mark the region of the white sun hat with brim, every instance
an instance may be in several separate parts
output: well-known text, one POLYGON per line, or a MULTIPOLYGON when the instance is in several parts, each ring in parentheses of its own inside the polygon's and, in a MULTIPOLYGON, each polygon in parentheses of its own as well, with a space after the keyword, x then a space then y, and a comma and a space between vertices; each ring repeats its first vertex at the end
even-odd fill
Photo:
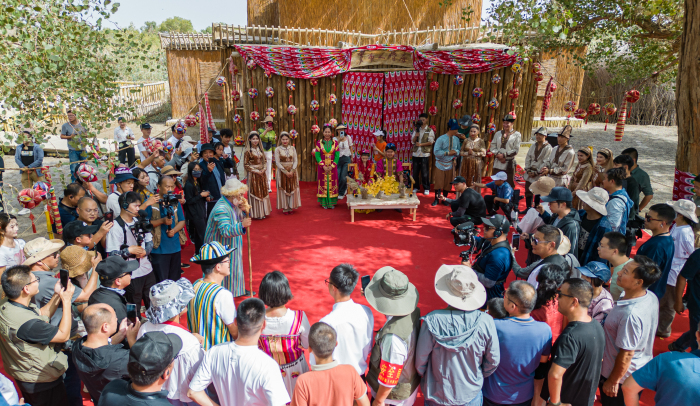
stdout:
POLYGON ((29 266, 34 264, 61 250, 65 245, 64 241, 56 239, 49 240, 42 237, 40 237, 26 243, 24 247, 24 252, 26 259, 21 265, 29 266))
POLYGON ((667 201, 666 203, 671 206, 672 206, 676 213, 680 214, 689 219, 694 223, 698 223, 698 218, 696 214, 695 215, 696 204, 690 200, 681 199, 676 201, 667 201))
POLYGON ((605 216, 607 215, 606 205, 609 199, 609 195, 606 190, 599 187, 595 187, 588 191, 579 190, 575 192, 580 200, 587 204, 590 207, 597 212, 605 216))
POLYGON ((486 301, 487 297, 485 287, 480 283, 476 274, 471 268, 463 265, 442 265, 438 270, 435 277, 435 289, 440 298, 449 305, 459 310, 470 311, 478 309, 482 307, 486 301))

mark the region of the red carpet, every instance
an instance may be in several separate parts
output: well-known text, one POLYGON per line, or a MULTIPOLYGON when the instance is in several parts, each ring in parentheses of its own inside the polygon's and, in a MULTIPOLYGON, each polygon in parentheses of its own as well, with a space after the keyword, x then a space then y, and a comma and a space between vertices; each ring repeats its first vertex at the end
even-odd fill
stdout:
MULTIPOLYGON (((391 210, 355 215, 355 223, 350 223, 350 214, 343 199, 334 210, 323 210, 316 201, 315 183, 302 183, 302 207, 292 215, 284 215, 276 209, 267 219, 254 221, 250 229, 253 264, 253 285, 256 292, 264 274, 273 270, 281 270, 288 277, 295 298, 288 304, 290 308, 304 310, 312 324, 328 313, 334 305, 324 282, 333 267, 343 262, 352 263, 362 275, 371 275, 381 267, 389 265, 407 274, 420 293, 419 306, 423 314, 446 306, 433 289, 434 274, 441 264, 457 264, 462 249, 454 245, 450 231, 451 227, 445 216, 449 210, 446 206, 430 207, 433 197, 419 194, 422 203, 418 210, 416 223, 412 221, 406 209, 401 214, 391 210)), ((673 325, 672 341, 688 329, 688 317, 677 317, 673 325)), ((183 275, 193 281, 202 276, 199 266, 192 264, 183 275)), ((669 340, 656 340, 655 353, 664 352, 669 340)), ((653 405, 653 392, 644 391, 642 405, 653 405)), ((386 322, 384 316, 374 311, 376 331, 386 322)), ((185 263, 193 254, 193 245, 184 248, 182 257, 185 263)), ((244 255, 246 284, 250 283, 248 277, 247 244, 244 244, 244 255)), ((352 298, 357 302, 367 305, 358 288, 352 298)), ((519 262, 524 264, 526 252, 523 248, 518 254, 519 262)), ((273 207, 277 206, 274 190, 271 198, 273 207)), ((423 405, 422 394, 415 405, 423 405)))

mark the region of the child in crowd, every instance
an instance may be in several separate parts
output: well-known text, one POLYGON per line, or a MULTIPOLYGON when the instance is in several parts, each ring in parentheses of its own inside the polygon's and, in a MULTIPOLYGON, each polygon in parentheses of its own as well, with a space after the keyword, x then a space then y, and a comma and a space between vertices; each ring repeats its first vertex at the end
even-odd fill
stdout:
POLYGON ((506 311, 504 307, 504 298, 493 298, 487 301, 487 313, 495 319, 504 319, 510 316, 506 311))

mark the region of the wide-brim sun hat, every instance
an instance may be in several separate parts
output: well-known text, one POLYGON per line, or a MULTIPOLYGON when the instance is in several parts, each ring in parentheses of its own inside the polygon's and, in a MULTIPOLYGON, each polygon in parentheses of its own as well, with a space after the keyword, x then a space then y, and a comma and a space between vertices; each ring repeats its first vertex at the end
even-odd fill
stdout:
POLYGON ((131 169, 127 168, 116 168, 115 171, 114 175, 115 177, 108 183, 113 184, 115 184, 123 182, 130 179, 136 181, 137 181, 137 178, 132 174, 131 169))
POLYGON ((92 261, 96 255, 96 251, 86 251, 83 247, 72 245, 63 250, 60 255, 62 267, 69 271, 69 278, 74 278, 89 272, 92 267, 92 261))
POLYGON ((26 260, 21 264, 27 266, 32 265, 41 260, 58 251, 65 246, 65 242, 61 240, 55 239, 50 240, 40 237, 26 243, 24 250, 26 260))
POLYGON ((571 245, 570 241, 567 236, 565 236, 561 230, 559 230, 560 238, 560 243, 557 249, 557 254, 563 256, 569 253, 570 249, 571 249, 571 245))
POLYGON ((476 274, 471 268, 463 265, 442 265, 435 274, 435 291, 445 303, 459 310, 470 311, 478 309, 482 307, 486 301, 487 297, 485 287, 480 283, 476 274))
POLYGON ((681 199, 676 201, 667 201, 666 203, 671 206, 672 206, 676 213, 680 214, 689 219, 694 223, 698 223, 698 218, 696 214, 695 215, 696 204, 689 200, 685 199, 681 199))
POLYGON ((380 269, 376 272, 364 291, 365 297, 370 305, 380 313, 391 316, 403 316, 412 313, 417 306, 419 299, 419 295, 415 285, 409 282, 408 277, 403 273, 389 266, 380 269))
POLYGON ((177 281, 165 280, 151 287, 149 294, 151 305, 145 314, 147 319, 154 324, 159 324, 179 315, 187 306, 191 299, 195 297, 195 293, 191 282, 185 278, 181 278, 177 281))
POLYGON ((237 194, 245 193, 248 189, 247 185, 244 184, 239 180, 235 178, 230 178, 232 179, 227 180, 223 187, 220 190, 220 194, 223 196, 229 196, 237 194))
POLYGON ((552 178, 546 176, 542 176, 530 185, 530 190, 534 195, 547 196, 551 190, 555 187, 556 183, 552 178))
POLYGON ((579 190, 575 192, 579 199, 585 203, 594 210, 599 213, 605 216, 607 215, 606 205, 609 199, 609 194, 603 189, 599 187, 595 187, 588 191, 579 190))
POLYGON ((238 247, 231 248, 223 245, 217 241, 213 241, 202 246, 197 254, 190 259, 190 261, 200 265, 214 265, 221 262, 238 247))
POLYGON ((166 176, 177 176, 182 175, 182 172, 176 170, 173 166, 169 165, 165 165, 161 170, 161 175, 166 176))

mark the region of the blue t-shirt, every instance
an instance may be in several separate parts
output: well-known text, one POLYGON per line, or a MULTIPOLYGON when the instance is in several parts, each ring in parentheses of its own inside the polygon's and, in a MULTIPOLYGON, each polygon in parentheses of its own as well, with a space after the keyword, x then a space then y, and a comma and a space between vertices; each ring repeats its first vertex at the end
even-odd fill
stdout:
POLYGON ((641 368, 633 373, 632 376, 639 386, 656 391, 654 399, 656 405, 689 405, 696 404, 700 398, 700 386, 698 382, 700 375, 700 349, 690 353, 680 352, 669 352, 663 353, 654 358, 641 368))
POLYGON ((657 264, 662 272, 661 278, 656 282, 648 287, 648 290, 654 293, 660 299, 664 296, 666 289, 669 274, 674 253, 674 243, 673 239, 669 234, 653 236, 646 242, 639 247, 636 254, 647 256, 657 264))
POLYGON ((500 360, 499 365, 495 372, 484 380, 483 395, 491 402, 501 404, 520 404, 534 397, 534 376, 542 355, 550 355, 552 344, 552 334, 549 325, 543 322, 535 321, 532 317, 525 319, 511 317, 504 319, 495 319, 494 321, 498 335, 500 351, 500 360))
MULTIPOLYGON (((490 252, 485 256, 480 257, 476 263, 484 273, 485 278, 498 282, 506 280, 513 264, 511 264, 512 258, 511 251, 507 248, 503 247, 499 247, 490 252)), ((496 297, 502 298, 504 293, 504 282, 500 282, 490 288, 486 288, 487 300, 496 297)), ((483 249, 485 250, 490 246, 488 245, 483 249)))
POLYGON ((485 184, 486 187, 492 190, 496 197, 506 199, 511 199, 513 194, 513 190, 511 186, 506 182, 499 186, 496 185, 494 180, 492 182, 485 184))
MULTIPOLYGON (((161 234, 161 241, 159 247, 152 250, 152 253, 159 254, 172 254, 181 251, 181 247, 178 232, 172 238, 167 236, 168 226, 164 224, 160 226, 161 234)), ((177 213, 178 221, 184 221, 185 217, 180 203, 177 203, 177 213)), ((167 212, 164 207, 160 207, 160 212, 161 218, 166 218, 167 212)), ((148 216, 152 218, 152 206, 149 206, 147 210, 148 216)), ((176 225, 174 218, 171 227, 175 227, 176 225)))

